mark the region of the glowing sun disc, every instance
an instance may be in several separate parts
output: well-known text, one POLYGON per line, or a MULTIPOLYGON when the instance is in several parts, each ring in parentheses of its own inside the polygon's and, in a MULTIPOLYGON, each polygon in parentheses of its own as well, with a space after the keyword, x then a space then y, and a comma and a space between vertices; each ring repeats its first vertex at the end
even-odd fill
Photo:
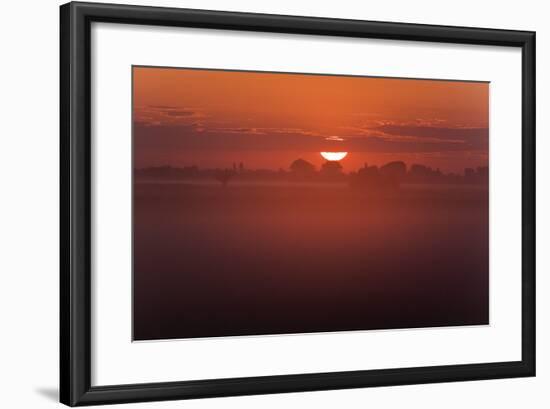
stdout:
POLYGON ((320 152, 321 156, 328 161, 339 161, 343 159, 347 156, 348 152, 320 152))

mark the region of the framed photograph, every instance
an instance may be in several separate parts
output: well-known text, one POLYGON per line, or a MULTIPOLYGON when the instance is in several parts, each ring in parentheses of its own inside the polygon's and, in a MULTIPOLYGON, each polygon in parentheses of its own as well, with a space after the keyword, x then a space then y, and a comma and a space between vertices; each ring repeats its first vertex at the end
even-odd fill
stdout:
POLYGON ((71 3, 61 6, 61 401, 69 406, 531 376, 535 375, 535 36, 533 32, 89 3, 71 3))

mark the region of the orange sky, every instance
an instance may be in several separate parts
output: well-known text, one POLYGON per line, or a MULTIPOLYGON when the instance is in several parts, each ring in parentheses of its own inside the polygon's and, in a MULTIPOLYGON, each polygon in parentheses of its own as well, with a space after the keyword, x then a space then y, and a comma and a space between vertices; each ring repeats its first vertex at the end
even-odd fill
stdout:
POLYGON ((324 162, 318 152, 324 150, 344 150, 350 153, 342 162, 345 170, 354 170, 365 163, 382 164, 391 160, 403 160, 409 164, 418 163, 440 168, 444 171, 462 172, 463 168, 488 165, 488 117, 489 84, 485 83, 337 76, 159 68, 133 67, 133 93, 135 162, 137 167, 161 165, 212 167, 230 167, 233 162, 244 162, 248 168, 286 169, 293 160, 301 157, 319 166, 324 162))

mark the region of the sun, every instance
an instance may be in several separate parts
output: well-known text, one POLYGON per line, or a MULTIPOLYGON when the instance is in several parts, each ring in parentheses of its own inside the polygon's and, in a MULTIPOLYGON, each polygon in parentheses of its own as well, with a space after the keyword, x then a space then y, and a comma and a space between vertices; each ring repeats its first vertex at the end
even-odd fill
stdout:
POLYGON ((321 156, 328 161, 339 161, 343 159, 347 156, 348 152, 320 152, 321 156))

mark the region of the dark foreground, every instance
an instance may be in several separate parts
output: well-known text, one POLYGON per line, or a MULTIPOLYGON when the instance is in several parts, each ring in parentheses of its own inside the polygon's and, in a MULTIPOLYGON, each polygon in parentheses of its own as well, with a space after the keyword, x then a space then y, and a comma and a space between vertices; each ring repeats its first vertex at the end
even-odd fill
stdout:
POLYGON ((477 187, 426 187, 404 188, 398 193, 378 195, 354 191, 342 186, 238 186, 135 183, 134 190, 134 340, 404 328, 488 324, 488 190, 477 187))

